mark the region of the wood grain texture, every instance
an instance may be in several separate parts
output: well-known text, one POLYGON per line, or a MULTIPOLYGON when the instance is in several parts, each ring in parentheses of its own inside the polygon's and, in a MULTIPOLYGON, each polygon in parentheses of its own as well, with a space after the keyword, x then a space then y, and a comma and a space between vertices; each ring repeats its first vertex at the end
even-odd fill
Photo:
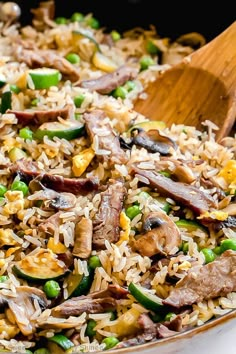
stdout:
POLYGON ((160 74, 156 81, 150 83, 147 89, 148 97, 146 100, 138 99, 135 103, 135 110, 143 114, 152 120, 164 120, 169 127, 173 123, 178 124, 182 124, 195 126, 201 130, 203 121, 209 120, 215 123, 219 128, 217 135, 218 142, 223 137, 229 134, 235 122, 236 112, 236 20, 223 32, 213 40, 184 59, 182 62, 160 74))

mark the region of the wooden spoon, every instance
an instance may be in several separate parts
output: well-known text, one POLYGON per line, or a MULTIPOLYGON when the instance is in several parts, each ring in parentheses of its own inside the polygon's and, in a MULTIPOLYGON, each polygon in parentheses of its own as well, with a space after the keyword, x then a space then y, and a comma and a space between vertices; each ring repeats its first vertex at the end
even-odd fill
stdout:
POLYGON ((152 120, 163 120, 169 127, 173 123, 195 126, 196 128, 202 130, 202 121, 209 120, 215 123, 219 128, 216 138, 218 141, 229 134, 234 124, 236 115, 236 20, 217 37, 199 49, 187 56, 178 64, 160 74, 156 80, 148 85, 147 91, 148 95, 146 100, 138 99, 134 105, 135 110, 141 113, 152 120))

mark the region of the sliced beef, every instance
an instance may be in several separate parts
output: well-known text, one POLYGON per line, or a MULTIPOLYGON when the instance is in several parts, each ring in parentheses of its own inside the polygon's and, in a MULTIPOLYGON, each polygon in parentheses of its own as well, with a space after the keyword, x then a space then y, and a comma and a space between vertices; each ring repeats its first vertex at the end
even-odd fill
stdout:
POLYGON ((142 313, 139 317, 137 322, 143 333, 142 334, 145 340, 145 341, 149 341, 155 338, 156 338, 157 332, 156 325, 146 313, 142 313))
POLYGON ((96 177, 84 178, 65 178, 59 175, 53 175, 49 173, 45 173, 41 170, 40 170, 35 162, 24 160, 26 159, 21 159, 15 163, 10 166, 10 170, 12 173, 20 175, 22 179, 29 183, 32 179, 37 178, 46 187, 54 190, 58 192, 67 192, 72 193, 76 195, 85 195, 89 193, 97 190, 99 186, 99 182, 96 177))
POLYGON ((170 217, 164 212, 160 210, 160 211, 151 213, 144 219, 143 223, 146 229, 145 233, 140 235, 134 242, 134 247, 142 256, 146 256, 150 257, 158 254, 171 255, 176 253, 181 243, 181 238, 179 229, 170 217))
POLYGON ((229 293, 236 290, 236 252, 229 250, 226 251, 214 261, 203 266, 193 267, 183 279, 177 283, 176 287, 171 291, 169 296, 163 301, 164 304, 178 308, 206 300, 221 296, 225 296, 229 293))
POLYGON ((101 193, 101 201, 98 212, 95 217, 93 223, 93 245, 95 249, 104 249, 106 240, 113 243, 118 241, 120 236, 119 223, 120 214, 122 209, 126 190, 122 181, 116 180, 110 180, 108 184, 107 190, 101 193))
POLYGON ((79 73, 79 69, 57 53, 52 50, 40 49, 36 48, 33 50, 29 49, 25 49, 22 45, 15 45, 14 55, 18 62, 23 62, 31 68, 39 68, 48 67, 55 68, 73 82, 78 81, 80 76, 79 73))
POLYGON ((198 188, 188 184, 174 181, 167 177, 163 176, 163 175, 151 170, 144 170, 134 165, 131 174, 137 174, 141 176, 146 178, 148 182, 148 186, 156 189, 163 195, 171 198, 179 202, 184 206, 189 208, 195 212, 198 215, 202 214, 207 211, 212 207, 216 208, 216 203, 214 199, 208 194, 198 188))
POLYGON ((63 212, 59 211, 48 218, 44 221, 40 223, 38 227, 39 231, 46 232, 52 234, 54 233, 55 229, 58 229, 60 225, 61 221, 60 215, 63 212))
POLYGON ((56 121, 58 117, 60 117, 64 119, 68 119, 70 117, 71 113, 71 108, 70 106, 66 106, 63 108, 54 109, 48 110, 29 110, 19 111, 11 110, 7 110, 7 113, 10 113, 15 114, 19 124, 26 125, 31 124, 40 125, 46 122, 51 122, 56 121))
POLYGON ((103 122, 106 117, 105 113, 101 110, 95 110, 89 113, 85 113, 83 116, 85 123, 86 130, 89 136, 95 147, 96 154, 101 161, 108 161, 113 163, 122 164, 127 163, 127 158, 125 152, 121 148, 119 138, 112 128, 109 122, 103 122), (101 153, 98 153, 100 149, 101 153), (97 141, 94 140, 97 139, 97 141))
POLYGON ((107 94, 125 83, 129 80, 132 80, 136 78, 138 73, 138 70, 132 67, 129 67, 124 65, 119 68, 113 72, 108 74, 103 75, 97 79, 88 80, 84 81, 81 82, 81 87, 86 88, 92 91, 96 91, 102 94, 107 94))
POLYGON ((158 324, 157 325, 157 338, 162 339, 160 338, 165 338, 170 337, 179 333, 179 332, 169 329, 168 327, 160 323, 158 324))
POLYGON ((52 315, 57 317, 61 317, 78 316, 85 312, 94 314, 95 313, 103 313, 107 311, 111 311, 115 310, 117 305, 116 300, 111 297, 97 298, 93 299, 86 296, 82 296, 78 297, 75 297, 68 300, 56 307, 52 309, 52 315))

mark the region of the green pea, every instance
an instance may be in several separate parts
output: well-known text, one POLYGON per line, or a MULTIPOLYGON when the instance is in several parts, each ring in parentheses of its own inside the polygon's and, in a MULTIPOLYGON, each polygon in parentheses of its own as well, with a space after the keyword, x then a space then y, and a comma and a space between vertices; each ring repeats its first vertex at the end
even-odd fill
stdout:
POLYGON ((146 49, 149 54, 155 55, 161 53, 160 49, 150 40, 149 40, 146 45, 146 49))
POLYGON ((133 90, 136 86, 136 83, 133 81, 128 80, 125 84, 124 86, 127 90, 129 92, 133 90))
POLYGON ((33 99, 31 102, 31 106, 33 106, 33 107, 38 105, 39 101, 39 99, 37 98, 33 99))
POLYGON ((216 246, 213 250, 213 251, 216 255, 220 255, 221 253, 221 247, 220 246, 216 246))
POLYGON ((27 140, 31 140, 32 142, 33 138, 33 131, 31 130, 27 127, 20 129, 19 134, 19 136, 23 139, 27 140))
POLYGON ((82 104, 85 99, 85 96, 82 94, 79 95, 74 97, 74 103, 77 108, 80 108, 82 104))
POLYGON ((27 350, 26 349, 25 354, 33 354, 33 352, 29 350, 27 350))
POLYGON ((148 69, 149 66, 154 65, 155 62, 154 61, 150 56, 143 56, 140 60, 140 66, 141 70, 145 70, 148 69))
POLYGON ((102 340, 102 343, 106 344, 105 345, 105 350, 111 349, 112 348, 116 346, 119 342, 119 341, 116 337, 112 336, 108 337, 107 337, 102 340))
POLYGON ((10 91, 11 91, 16 94, 18 94, 21 90, 17 85, 13 84, 11 85, 10 86, 10 91))
POLYGON ((66 55, 66 59, 71 63, 74 64, 78 64, 80 62, 80 58, 78 54, 74 53, 70 53, 66 55))
POLYGON ((26 196, 28 192, 29 189, 26 183, 22 181, 13 181, 12 185, 11 186, 11 190, 14 191, 22 191, 24 196, 26 196))
POLYGON ((189 247, 188 242, 182 242, 182 244, 180 248, 181 252, 182 250, 184 254, 188 254, 187 253, 189 249, 189 247))
POLYGON ((120 33, 115 30, 111 31, 111 36, 114 42, 118 41, 121 37, 120 33))
POLYGON ((94 269, 98 267, 101 267, 101 263, 99 257, 96 255, 94 255, 90 257, 88 261, 89 268, 90 266, 93 270, 94 269))
POLYGON ((84 15, 81 13, 78 12, 74 13, 71 17, 71 21, 74 22, 82 22, 84 19, 84 15))
POLYGON ((216 256, 212 249, 207 248, 203 248, 201 251, 203 254, 205 258, 205 262, 206 264, 211 262, 215 260, 216 256))
POLYGON ((46 282, 43 287, 43 290, 48 298, 54 298, 58 296, 60 292, 60 286, 58 282, 54 280, 50 280, 46 282))
POLYGON ((66 24, 67 23, 67 19, 64 17, 57 17, 55 20, 56 24, 62 25, 60 24, 66 24))
POLYGON ((42 348, 38 349, 35 351, 34 350, 34 354, 51 354, 49 350, 46 348, 42 348))
POLYGON ((100 25, 99 21, 95 18, 93 17, 89 17, 91 18, 87 19, 86 24, 92 28, 95 29, 99 29, 100 25))
POLYGON ((234 239, 228 239, 221 241, 220 247, 221 253, 222 253, 227 250, 230 249, 236 251, 236 238, 234 239))
POLYGON ((167 171, 159 171, 160 174, 168 178, 172 177, 171 176, 171 173, 167 171))
POLYGON ((123 86, 121 86, 117 87, 112 93, 112 96, 116 98, 118 98, 125 99, 128 93, 127 89, 123 86))
POLYGON ((96 331, 94 329, 96 325, 97 324, 95 320, 91 319, 89 320, 88 320, 86 329, 85 333, 88 337, 92 337, 96 335, 96 331))
POLYGON ((170 312, 166 314, 164 320, 165 321, 170 321, 171 320, 174 315, 175 317, 175 314, 171 312, 170 312))
POLYGON ((134 217, 136 217, 139 213, 140 215, 141 211, 138 205, 134 205, 129 207, 125 210, 125 212, 127 216, 130 220, 134 219, 134 217))
POLYGON ((0 184, 0 197, 3 197, 7 191, 8 190, 7 187, 6 187, 2 184, 0 184))
POLYGON ((5 275, 1 275, 3 276, 0 276, 0 283, 2 283, 8 280, 9 278, 9 277, 5 275))

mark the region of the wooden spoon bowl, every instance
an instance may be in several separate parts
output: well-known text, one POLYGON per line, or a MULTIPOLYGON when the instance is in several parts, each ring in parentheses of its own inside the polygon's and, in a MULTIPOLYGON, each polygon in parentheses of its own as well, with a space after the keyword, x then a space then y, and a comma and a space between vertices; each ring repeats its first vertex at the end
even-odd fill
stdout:
POLYGON ((184 58, 182 62, 176 65, 160 74, 156 80, 148 85, 147 91, 148 97, 144 100, 138 99, 134 106, 135 110, 141 113, 152 120, 162 120, 166 122, 168 126, 174 123, 194 126, 201 131, 203 121, 209 120, 216 124, 219 128, 216 137, 218 141, 229 134, 235 122, 236 112, 236 20, 231 26, 210 42, 188 56, 184 58))

